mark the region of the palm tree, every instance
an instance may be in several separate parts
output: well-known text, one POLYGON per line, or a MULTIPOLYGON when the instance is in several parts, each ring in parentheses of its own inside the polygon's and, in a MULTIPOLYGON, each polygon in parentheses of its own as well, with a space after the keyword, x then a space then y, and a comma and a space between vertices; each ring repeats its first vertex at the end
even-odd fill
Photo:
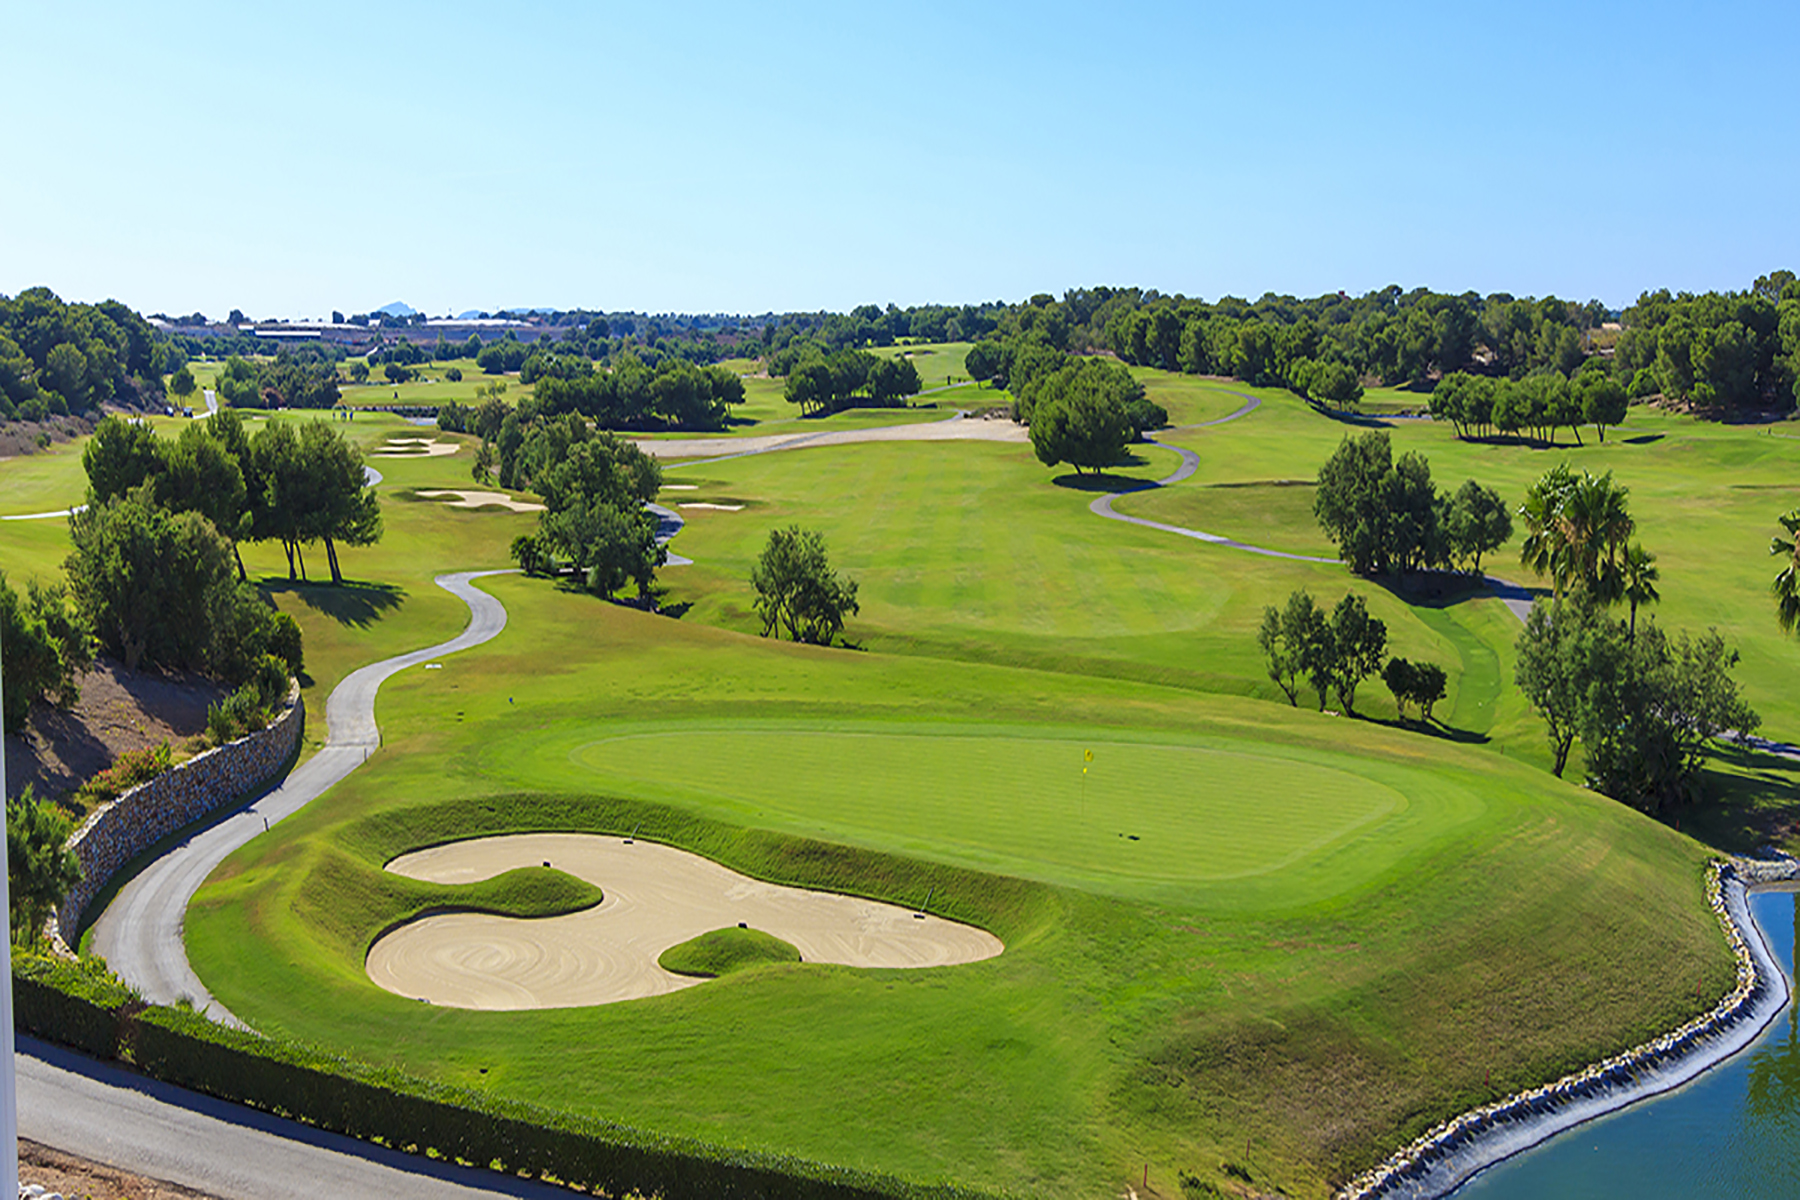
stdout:
POLYGON ((1777 599, 1777 618, 1782 631, 1792 633, 1800 622, 1800 507, 1777 519, 1790 536, 1787 540, 1771 538, 1770 555, 1787 557, 1785 564, 1773 581, 1772 590, 1777 599))
POLYGON ((1557 599, 1565 589, 1578 586, 1600 603, 1611 604, 1622 598, 1622 561, 1627 543, 1635 527, 1627 507, 1628 490, 1615 485, 1610 474, 1598 477, 1584 471, 1577 476, 1561 463, 1529 490, 1520 512, 1528 532, 1521 548, 1521 563, 1541 575, 1550 575, 1557 599))
POLYGON ((1526 536, 1521 546, 1521 564, 1539 575, 1550 575, 1558 600, 1567 576, 1568 548, 1560 521, 1560 511, 1564 497, 1575 482, 1566 464, 1559 464, 1529 489, 1519 513, 1526 527, 1526 536))
POLYGON ((1639 544, 1634 543, 1627 550, 1621 561, 1621 594, 1630 606, 1630 621, 1627 640, 1635 640, 1635 616, 1639 605, 1655 604, 1661 598, 1655 586, 1661 575, 1655 564, 1656 556, 1647 551, 1639 544))

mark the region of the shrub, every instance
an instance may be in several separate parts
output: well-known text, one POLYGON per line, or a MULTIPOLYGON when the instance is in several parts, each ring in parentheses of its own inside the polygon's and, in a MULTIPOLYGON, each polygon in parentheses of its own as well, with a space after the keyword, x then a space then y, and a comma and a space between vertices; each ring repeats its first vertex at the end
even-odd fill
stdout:
POLYGON ((304 667, 302 634, 298 624, 290 614, 276 613, 268 633, 268 652, 282 660, 291 676, 299 677, 304 667))
POLYGON ((78 799, 90 806, 107 803, 134 787, 148 781, 169 768, 171 764, 171 749, 166 741, 154 747, 120 753, 112 766, 98 773, 83 784, 78 791, 78 799))

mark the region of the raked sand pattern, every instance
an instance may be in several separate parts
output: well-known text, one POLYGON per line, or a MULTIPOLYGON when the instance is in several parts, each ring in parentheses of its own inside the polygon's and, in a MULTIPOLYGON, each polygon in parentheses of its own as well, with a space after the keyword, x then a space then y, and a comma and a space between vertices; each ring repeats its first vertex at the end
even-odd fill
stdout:
POLYGON ((759 882, 697 855, 663 845, 592 834, 527 834, 469 840, 403 855, 387 866, 398 874, 444 884, 474 883, 513 869, 548 864, 602 888, 604 902, 585 911, 553 918, 525 919, 473 913, 443 913, 403 925, 377 940, 365 960, 372 981, 393 993, 452 1007, 492 1010, 587 1006, 665 994, 706 981, 665 972, 656 961, 669 948, 711 931, 743 924, 794 944, 804 961, 870 968, 917 968, 955 965, 995 957, 1005 946, 984 930, 880 902, 759 882))

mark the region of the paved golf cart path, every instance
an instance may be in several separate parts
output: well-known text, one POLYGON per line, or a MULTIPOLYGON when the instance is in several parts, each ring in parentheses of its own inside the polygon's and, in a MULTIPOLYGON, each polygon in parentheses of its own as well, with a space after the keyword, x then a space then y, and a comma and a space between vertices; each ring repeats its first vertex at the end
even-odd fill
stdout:
POLYGON ((506 611, 498 600, 473 586, 473 580, 504 571, 480 571, 440 575, 435 582, 470 606, 470 622, 463 632, 451 640, 356 669, 339 684, 326 701, 327 740, 319 751, 289 774, 280 786, 175 846, 126 884, 94 924, 94 947, 119 977, 153 1003, 172 1004, 185 997, 216 1019, 235 1023, 235 1018, 212 998, 195 975, 186 957, 182 928, 191 897, 222 860, 274 823, 294 813, 354 771, 381 744, 373 708, 380 684, 403 669, 489 641, 506 627, 506 611))
POLYGON ((457 1167, 335 1134, 140 1076, 136 1073, 27 1036, 18 1037, 15 1059, 19 1135, 63 1151, 136 1174, 193 1188, 229 1200, 317 1200, 321 1197, 380 1197, 395 1200, 472 1200, 479 1197, 507 1196, 533 1200, 568 1199, 570 1191, 471 1167, 457 1167))

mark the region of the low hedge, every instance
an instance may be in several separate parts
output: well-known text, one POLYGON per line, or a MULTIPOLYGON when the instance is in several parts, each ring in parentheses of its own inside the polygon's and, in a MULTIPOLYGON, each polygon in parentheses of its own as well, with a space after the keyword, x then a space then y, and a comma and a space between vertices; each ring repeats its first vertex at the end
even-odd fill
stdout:
POLYGON ((81 963, 22 956, 14 961, 15 1017, 18 1029, 102 1058, 121 1058, 153 1078, 391 1147, 548 1179, 614 1196, 636 1193, 692 1200, 989 1200, 994 1194, 949 1184, 924 1184, 778 1154, 717 1146, 694 1139, 665 1136, 494 1098, 343 1058, 303 1044, 273 1040, 217 1024, 187 1009, 145 1006, 92 958, 81 963))

